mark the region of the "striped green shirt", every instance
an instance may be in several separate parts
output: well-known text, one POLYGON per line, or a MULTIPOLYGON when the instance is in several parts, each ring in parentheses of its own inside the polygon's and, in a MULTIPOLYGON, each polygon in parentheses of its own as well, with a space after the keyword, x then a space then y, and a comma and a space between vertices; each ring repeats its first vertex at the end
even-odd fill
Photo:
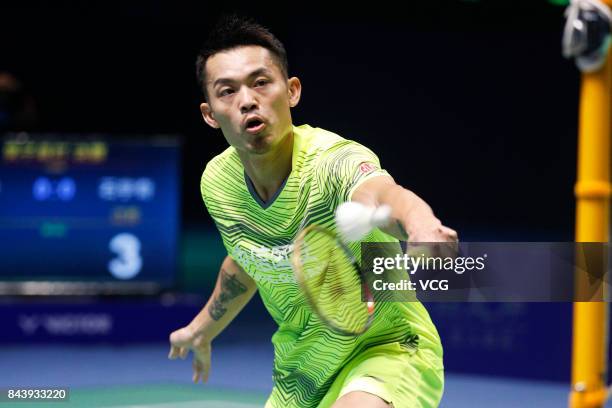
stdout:
MULTIPOLYGON (((324 130, 304 125, 293 128, 294 142, 291 173, 277 194, 266 204, 257 196, 234 147, 230 147, 209 162, 201 178, 201 192, 207 208, 219 230, 228 253, 255 281, 264 304, 279 327, 272 339, 275 351, 273 378, 275 384, 271 397, 274 407, 315 407, 325 394, 342 366, 365 348, 384 343, 399 342, 409 349, 428 347, 441 354, 440 341, 436 330, 423 306, 417 302, 382 304, 378 306, 372 327, 361 336, 342 336, 330 330, 312 313, 298 287, 293 274, 290 261, 293 240, 301 229, 312 223, 334 229, 334 210, 342 202, 349 201, 354 190, 366 179, 386 174, 373 152, 361 145, 324 130)), ((394 238, 375 230, 364 239, 371 242, 397 242, 394 238)))

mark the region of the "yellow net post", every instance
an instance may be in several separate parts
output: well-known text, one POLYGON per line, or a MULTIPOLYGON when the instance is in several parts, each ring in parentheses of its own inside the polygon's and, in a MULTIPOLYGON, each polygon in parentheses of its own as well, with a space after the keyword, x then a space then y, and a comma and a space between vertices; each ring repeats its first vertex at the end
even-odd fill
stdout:
MULTIPOLYGON (((610 172, 610 108, 612 61, 608 52, 607 60, 603 67, 595 72, 582 74, 580 98, 578 146, 578 173, 575 187, 576 203, 576 242, 609 242, 610 172)), ((572 387, 569 398, 569 404, 571 408, 603 407, 608 395, 606 383, 607 369, 608 308, 606 301, 574 302, 572 365, 572 387)), ((577 291, 585 290, 592 295, 591 300, 607 300, 606 285, 600 281, 595 289, 586 279, 587 274, 577 270, 576 277, 577 291)), ((612 6, 612 0, 605 0, 606 5, 612 6)))

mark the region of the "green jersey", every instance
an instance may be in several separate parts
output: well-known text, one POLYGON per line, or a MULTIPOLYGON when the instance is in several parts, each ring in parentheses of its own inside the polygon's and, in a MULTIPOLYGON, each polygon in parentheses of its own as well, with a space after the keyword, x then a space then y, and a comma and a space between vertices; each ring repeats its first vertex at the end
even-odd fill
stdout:
MULTIPOLYGON (((338 334, 324 325, 310 309, 294 278, 291 266, 292 243, 299 231, 310 224, 317 224, 334 230, 334 211, 339 204, 350 200, 352 194, 361 183, 370 178, 387 174, 380 166, 379 160, 373 152, 361 145, 324 130, 305 125, 293 128, 294 141, 291 172, 277 194, 266 203, 260 199, 246 173, 235 149, 230 147, 208 163, 201 180, 201 192, 207 208, 219 230, 228 253, 255 281, 264 304, 279 327, 272 338, 275 354, 273 375, 274 387, 270 400, 275 407, 316 407, 327 391, 341 368, 361 352, 376 345, 398 342, 407 349, 426 347, 441 355, 440 340, 425 308, 418 302, 396 303, 390 302, 377 306, 373 325, 361 336, 346 336, 338 334)), ((364 239, 370 242, 398 242, 379 230, 375 230, 364 239)))

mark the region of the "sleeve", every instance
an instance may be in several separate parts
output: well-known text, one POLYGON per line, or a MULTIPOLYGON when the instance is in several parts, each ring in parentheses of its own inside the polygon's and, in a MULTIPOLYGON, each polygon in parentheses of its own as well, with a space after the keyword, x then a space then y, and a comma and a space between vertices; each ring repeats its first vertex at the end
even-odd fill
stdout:
POLYGON ((206 206, 206 200, 207 202, 206 193, 207 188, 206 183, 206 168, 205 170, 202 174, 200 182, 200 190, 202 199, 205 206, 206 206))
POLYGON ((213 215, 209 206, 210 202, 208 196, 209 196, 210 182, 211 177, 210 162, 205 168, 202 174, 200 181, 200 189, 202 200, 210 216, 214 219, 213 215))
POLYGON ((227 255, 232 256, 233 250, 226 237, 225 231, 228 229, 221 218, 217 216, 218 212, 216 210, 215 200, 210 197, 212 193, 210 192, 211 186, 210 179, 215 176, 215 167, 209 163, 206 167, 202 175, 200 182, 200 190, 203 201, 207 211, 212 219, 222 239, 223 245, 227 253, 227 255))
POLYGON ((354 191, 365 181, 374 177, 384 175, 389 176, 388 172, 382 169, 378 158, 371 150, 356 142, 346 140, 342 142, 334 145, 323 154, 317 167, 317 174, 319 185, 323 186, 323 190, 333 203, 335 207, 343 202, 349 201, 354 191))

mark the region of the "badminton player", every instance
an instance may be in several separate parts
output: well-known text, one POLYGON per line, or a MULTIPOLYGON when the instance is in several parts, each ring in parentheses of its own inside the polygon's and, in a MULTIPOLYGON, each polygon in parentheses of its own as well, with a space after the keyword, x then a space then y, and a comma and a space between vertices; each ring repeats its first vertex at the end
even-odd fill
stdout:
POLYGON ((273 389, 266 404, 268 408, 347 407, 436 407, 441 399, 444 381, 441 343, 437 332, 426 310, 419 302, 389 303, 379 311, 371 327, 358 337, 336 334, 314 317, 293 277, 290 260, 292 243, 301 228, 313 223, 329 225, 339 204, 353 200, 371 207, 388 204, 402 228, 375 229, 364 239, 373 242, 397 241, 405 233, 411 242, 436 242, 457 241, 456 232, 442 225, 425 202, 413 193, 399 186, 381 166, 376 155, 366 147, 325 130, 307 125, 294 126, 290 110, 300 102, 301 84, 297 77, 289 77, 286 52, 280 41, 266 29, 250 20, 230 16, 217 24, 197 59, 197 74, 204 96, 201 111, 205 122, 222 133, 230 146, 208 163, 201 179, 201 191, 204 202, 220 233, 228 254, 221 266, 215 289, 203 309, 189 324, 170 334, 170 358, 185 357, 193 351, 193 381, 208 380, 212 342, 258 291, 267 309, 279 326, 272 338, 274 348, 273 389))

